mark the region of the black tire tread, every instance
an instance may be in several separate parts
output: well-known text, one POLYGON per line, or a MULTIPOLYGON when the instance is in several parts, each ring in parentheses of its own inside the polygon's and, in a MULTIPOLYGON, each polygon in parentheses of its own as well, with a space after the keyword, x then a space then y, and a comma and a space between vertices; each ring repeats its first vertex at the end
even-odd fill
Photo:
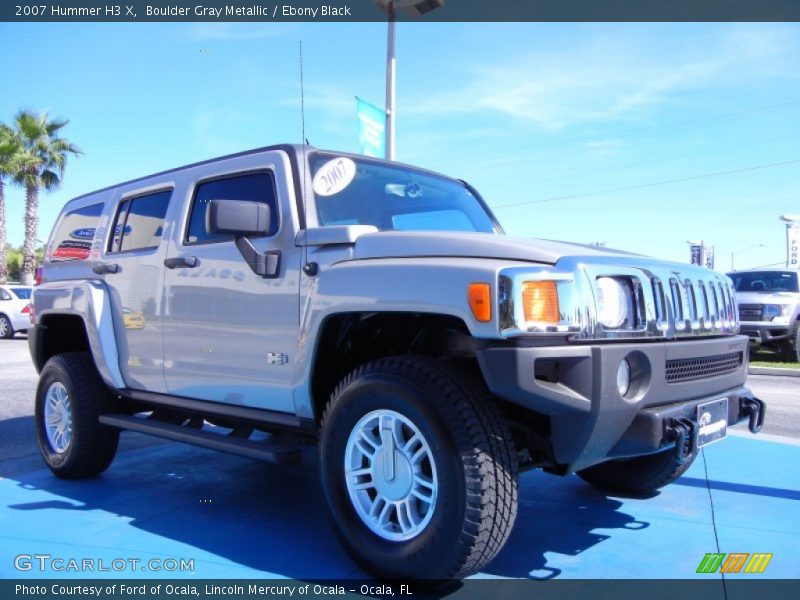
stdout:
MULTIPOLYGON (((119 430, 99 424, 99 416, 108 410, 109 392, 100 378, 89 354, 85 352, 71 352, 57 355, 49 359, 42 372, 44 376, 49 365, 57 365, 68 375, 74 396, 72 400, 73 424, 73 442, 76 446, 74 455, 67 464, 60 467, 49 466, 55 475, 64 479, 80 479, 95 476, 108 468, 115 456, 118 445, 119 430)), ((37 389, 37 396, 45 391, 37 389)), ((43 436, 40 443, 47 444, 43 436)), ((40 431, 40 437, 45 435, 40 431)))
POLYGON ((468 373, 435 359, 419 356, 396 356, 377 360, 358 367, 343 379, 335 389, 322 417, 322 429, 339 393, 355 379, 374 373, 394 375, 423 388, 427 396, 436 398, 436 407, 454 435, 464 465, 467 491, 466 517, 457 543, 447 567, 440 573, 428 575, 433 579, 460 579, 479 570, 493 559, 505 544, 512 530, 518 507, 517 461, 512 439, 507 427, 487 390, 468 373))
POLYGON ((625 460, 614 460, 599 464, 577 472, 578 476, 594 486, 608 491, 637 495, 651 495, 683 475, 693 463, 697 455, 697 450, 681 464, 676 460, 674 450, 670 449, 659 453, 625 460))
POLYGON ((9 339, 13 338, 16 333, 9 317, 3 313, 0 313, 0 317, 6 320, 8 324, 8 328, 6 334, 0 337, 0 339, 9 339))

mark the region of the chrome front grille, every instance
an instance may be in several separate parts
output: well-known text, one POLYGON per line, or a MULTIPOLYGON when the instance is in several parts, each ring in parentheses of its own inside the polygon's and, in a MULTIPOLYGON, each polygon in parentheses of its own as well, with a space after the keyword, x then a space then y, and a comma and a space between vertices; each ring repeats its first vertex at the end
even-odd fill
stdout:
POLYGON ((707 378, 732 373, 740 368, 744 358, 742 352, 721 355, 684 359, 667 360, 665 367, 665 378, 668 383, 675 383, 707 378))
MULTIPOLYGON (((730 278, 703 267, 664 262, 638 257, 626 257, 617 263, 613 260, 606 259, 584 260, 574 266, 575 270, 584 270, 585 278, 575 279, 586 283, 585 293, 591 294, 594 283, 599 277, 622 277, 631 280, 635 293, 633 299, 635 305, 636 327, 629 329, 606 329, 589 316, 583 333, 574 339, 593 339, 670 338, 733 335, 739 333, 739 319, 734 290, 730 278)), ((571 259, 562 259, 557 267, 570 266, 571 259)))

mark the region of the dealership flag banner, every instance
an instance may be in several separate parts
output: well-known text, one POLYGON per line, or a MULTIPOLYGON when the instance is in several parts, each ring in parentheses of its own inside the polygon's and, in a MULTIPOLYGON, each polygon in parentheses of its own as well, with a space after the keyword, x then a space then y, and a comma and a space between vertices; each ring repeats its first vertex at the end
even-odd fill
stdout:
POLYGON ((385 141, 386 113, 381 109, 357 97, 356 98, 357 105, 358 135, 360 148, 360 152, 365 155, 380 158, 385 158, 385 141))
POLYGON ((702 245, 696 245, 692 244, 690 247, 690 263, 694 265, 703 265, 703 256, 704 254, 702 245))
POLYGON ((703 246, 703 260, 702 264, 706 267, 713 270, 714 268, 714 246, 703 246))
POLYGON ((798 253, 800 246, 800 223, 788 223, 786 228, 787 236, 787 261, 786 265, 788 269, 800 269, 800 263, 798 253))

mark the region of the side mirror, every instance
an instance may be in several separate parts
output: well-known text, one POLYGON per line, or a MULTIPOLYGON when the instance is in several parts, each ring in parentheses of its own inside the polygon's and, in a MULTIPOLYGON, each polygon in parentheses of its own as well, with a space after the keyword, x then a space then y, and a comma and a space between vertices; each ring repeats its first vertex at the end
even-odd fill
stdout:
POLYGON ((238 237, 252 235, 263 235, 269 233, 270 221, 270 207, 263 203, 248 201, 224 200, 210 200, 206 218, 206 229, 208 233, 221 233, 232 234, 238 237))
POLYGON ((206 215, 206 230, 210 233, 234 234, 236 247, 253 272, 258 275, 265 278, 277 278, 280 274, 280 250, 272 250, 261 253, 253 244, 247 236, 265 235, 269 233, 271 215, 269 206, 260 202, 228 200, 211 200, 206 215))

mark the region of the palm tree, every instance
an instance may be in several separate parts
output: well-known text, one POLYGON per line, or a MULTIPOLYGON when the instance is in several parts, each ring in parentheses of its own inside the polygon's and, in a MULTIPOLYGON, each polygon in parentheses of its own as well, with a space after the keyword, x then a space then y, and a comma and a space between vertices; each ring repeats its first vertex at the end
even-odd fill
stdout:
POLYGON ((22 282, 28 285, 33 283, 35 268, 35 250, 38 226, 38 196, 41 189, 48 191, 57 188, 60 184, 69 154, 78 156, 81 152, 74 144, 59 136, 59 132, 69 123, 65 120, 49 120, 48 114, 22 110, 14 118, 16 129, 14 133, 21 147, 12 176, 15 183, 26 189, 25 222, 25 234, 23 248, 22 282))
POLYGON ((4 187, 5 189, 5 177, 14 173, 15 162, 18 157, 20 148, 14 135, 14 131, 4 124, 0 123, 0 283, 4 283, 7 281, 8 273, 6 222, 4 187))

